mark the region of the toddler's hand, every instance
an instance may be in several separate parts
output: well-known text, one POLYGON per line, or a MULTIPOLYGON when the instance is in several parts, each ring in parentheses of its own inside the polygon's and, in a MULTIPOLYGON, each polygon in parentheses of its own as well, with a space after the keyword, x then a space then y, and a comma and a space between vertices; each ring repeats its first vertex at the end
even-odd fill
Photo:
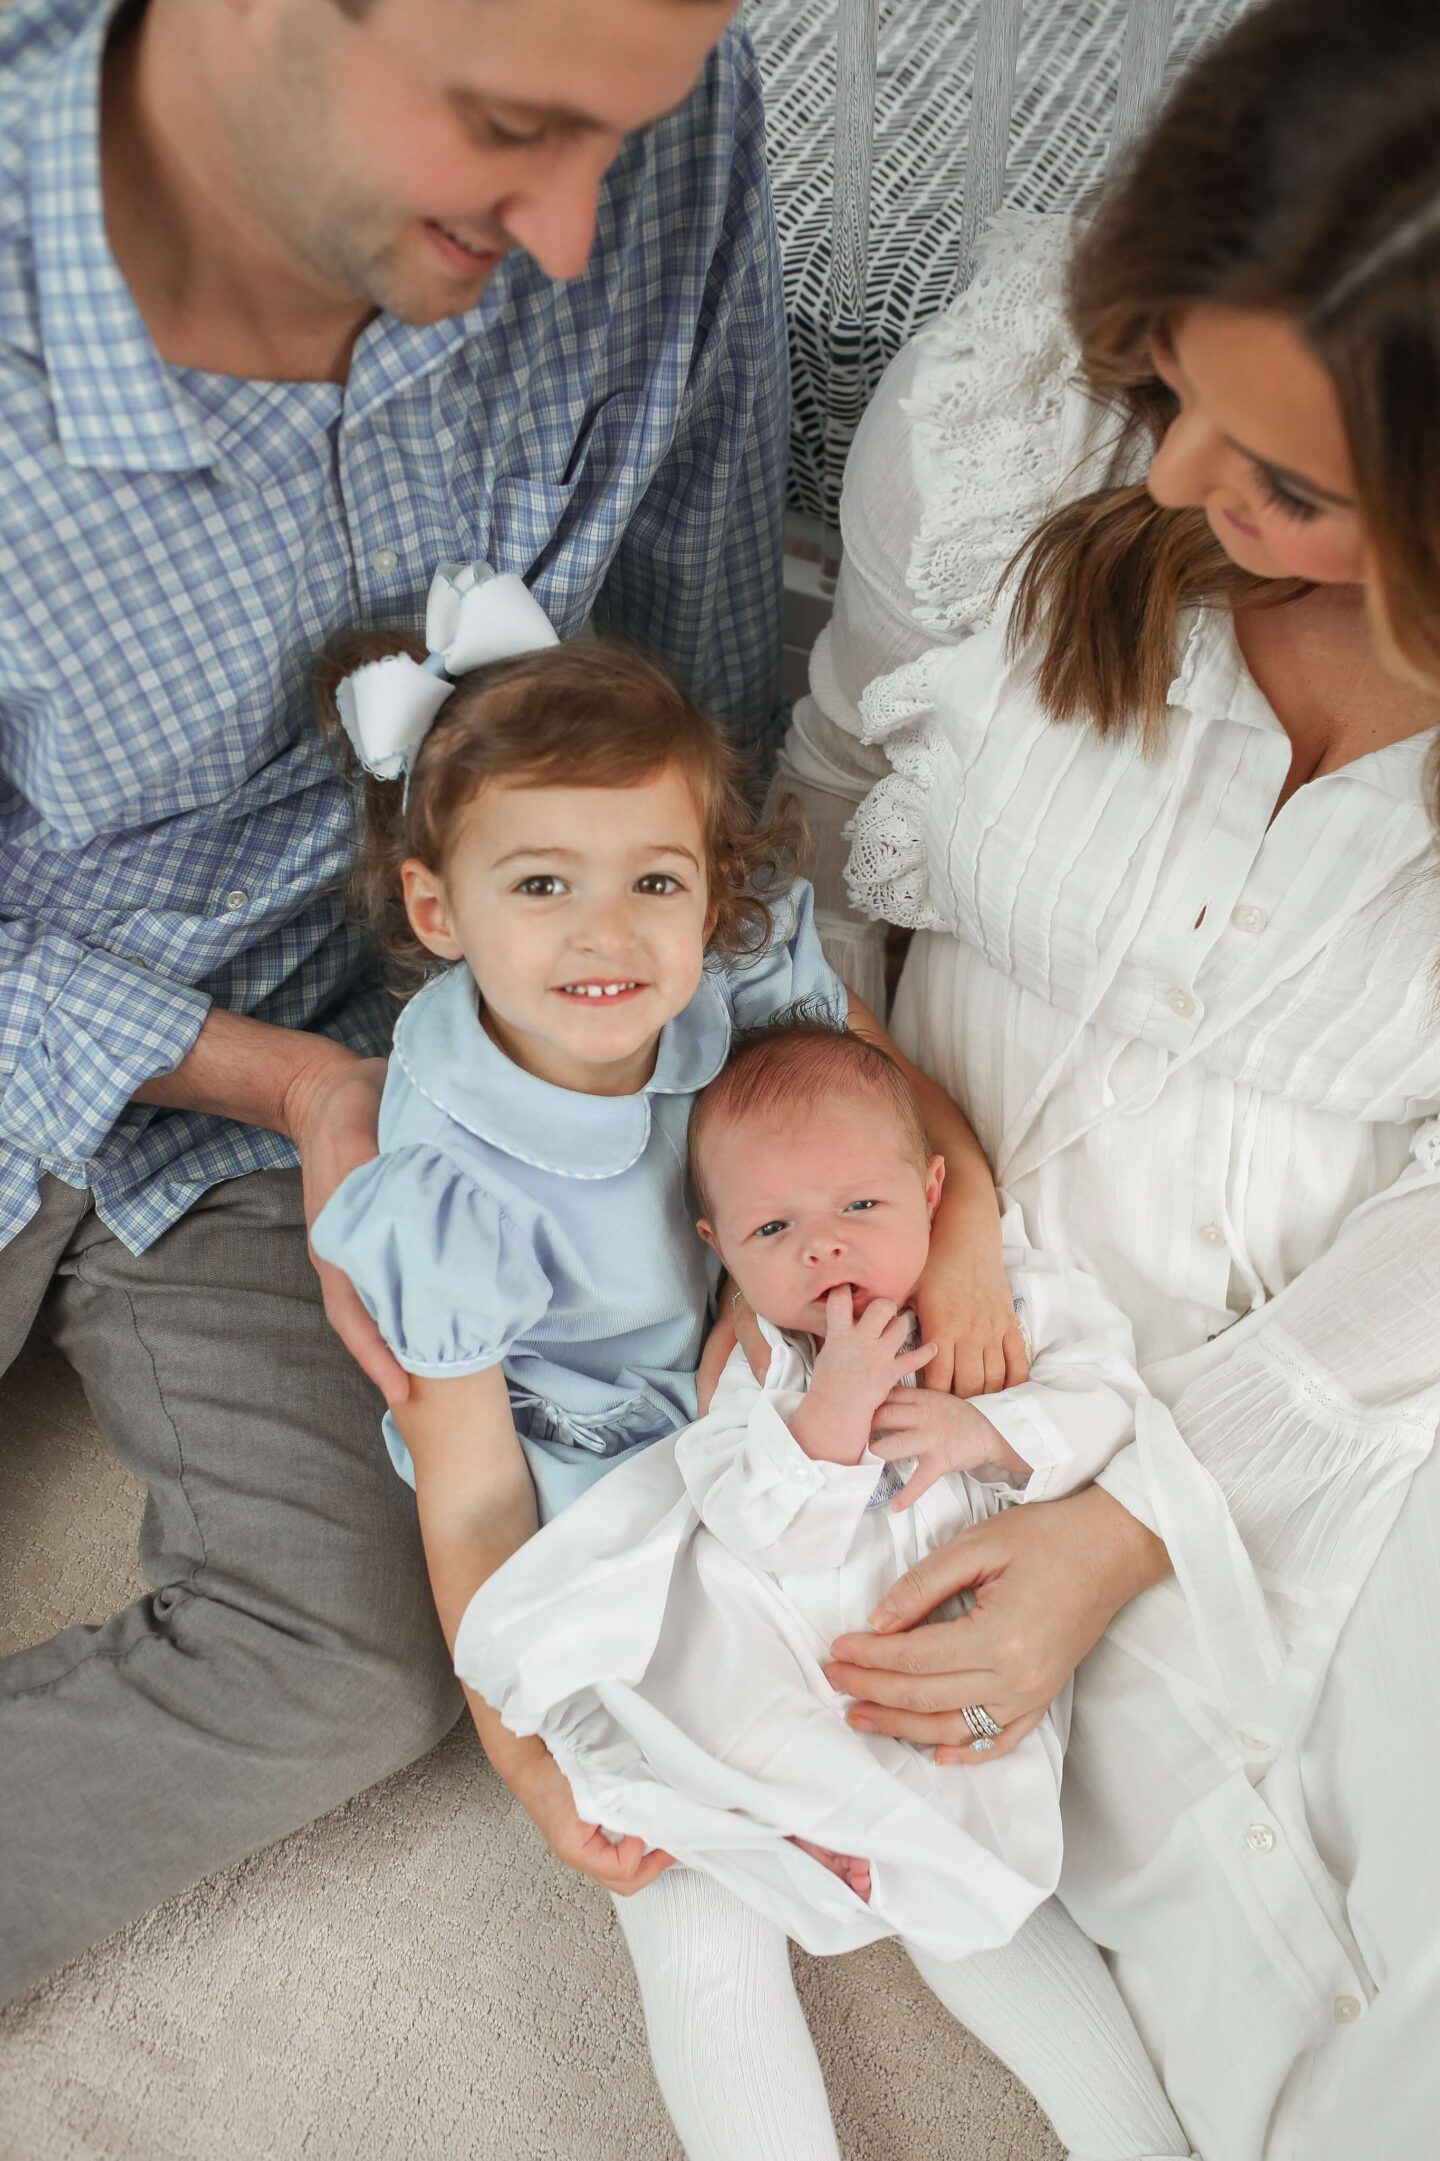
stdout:
POLYGON ((940 1349, 922 1384, 927 1392, 952 1393, 961 1399, 1021 1384, 1028 1376, 1025 1340, 1016 1318, 993 1212, 977 1213, 942 1209, 936 1219, 926 1268, 916 1289, 914 1302, 923 1333, 940 1349))
POLYGON ((1001 1467, 1023 1483, 1032 1468, 1020 1458, 981 1411, 965 1400, 927 1390, 897 1387, 878 1409, 870 1445, 873 1452, 888 1461, 918 1458, 916 1469, 889 1505, 895 1512, 908 1508, 943 1475, 957 1471, 974 1473, 987 1466, 1001 1467))
POLYGON ((852 1413, 861 1412, 868 1417, 890 1394, 902 1376, 916 1372, 936 1355, 935 1343, 925 1343, 913 1350, 908 1348, 912 1317, 889 1300, 872 1300, 857 1318, 854 1313, 853 1293, 847 1284, 830 1292, 826 1300, 826 1337, 816 1357, 812 1391, 852 1413))
POLYGON ((616 1895, 628 1896, 650 1884, 673 1861, 671 1856, 656 1848, 647 1852, 641 1839, 631 1835, 613 1845, 600 1826, 580 1819, 568 1782, 547 1750, 542 1761, 535 1759, 512 1787, 553 1851, 567 1865, 595 1879, 616 1895))

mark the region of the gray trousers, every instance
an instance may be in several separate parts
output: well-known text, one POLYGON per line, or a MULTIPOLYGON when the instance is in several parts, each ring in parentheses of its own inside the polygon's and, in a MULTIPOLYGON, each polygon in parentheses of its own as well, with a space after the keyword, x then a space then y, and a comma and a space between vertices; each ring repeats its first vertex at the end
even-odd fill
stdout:
POLYGON ((213 1189, 148 1251, 136 1258, 99 1222, 85 1195, 47 1178, 39 1213, 0 1254, 0 1373, 38 1322, 79 1374, 99 1426, 123 1463, 148 1486, 139 1557, 152 1592, 100 1627, 77 1626, 0 1662, 0 2002, 167 1896, 294 1829, 429 1749, 462 1707, 430 1599, 412 1495, 390 1468, 378 1430, 383 1404, 329 1329, 307 1253, 298 1172, 247 1175, 213 1189))

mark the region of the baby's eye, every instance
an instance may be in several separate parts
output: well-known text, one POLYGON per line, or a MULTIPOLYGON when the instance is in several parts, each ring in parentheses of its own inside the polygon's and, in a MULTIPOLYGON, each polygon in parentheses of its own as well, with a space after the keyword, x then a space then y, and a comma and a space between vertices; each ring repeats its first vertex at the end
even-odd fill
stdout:
POLYGON ((874 1199, 860 1199, 847 1204, 847 1212, 873 1210, 880 1204, 874 1199))
POLYGON ((761 1238, 770 1238, 782 1231, 786 1226, 782 1220, 776 1219, 760 1225, 754 1235, 761 1238))
POLYGON ((553 874, 535 874, 520 881, 514 889, 517 893, 529 897, 552 897, 566 890, 563 881, 553 874))
POLYGON ((643 874, 636 882, 636 890, 644 894, 663 897, 683 890, 680 881, 670 874, 658 873, 643 874))

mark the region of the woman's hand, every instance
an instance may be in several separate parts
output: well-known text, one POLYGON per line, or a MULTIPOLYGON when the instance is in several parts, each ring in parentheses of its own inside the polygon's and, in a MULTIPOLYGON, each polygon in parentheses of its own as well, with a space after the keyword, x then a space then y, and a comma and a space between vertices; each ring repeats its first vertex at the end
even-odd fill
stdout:
POLYGON ((825 1671, 835 1689, 857 1700, 847 1719, 858 1730, 880 1732, 936 1748, 936 1761, 977 1764, 993 1762, 1027 1735, 1123 1604, 1169 1572, 1165 1546, 1103 1490, 1093 1487, 1061 1500, 1015 1508, 968 1528, 900 1578, 870 1618, 876 1634, 856 1633, 837 1638, 825 1671), (980 1705, 1005 1729, 991 1751, 973 1754, 961 1705, 980 1705), (919 1625, 936 1606, 963 1590, 974 1594, 974 1606, 959 1619, 919 1625))
POLYGON ((954 1197, 943 1199, 933 1224, 929 1258, 913 1299, 923 1335, 940 1349, 924 1376, 922 1386, 965 1398, 1016 1386, 1027 1378, 1029 1368, 1023 1335, 1016 1320, 1011 1290, 1004 1267, 993 1190, 984 1206, 954 1197))
POLYGON ((613 1845, 601 1828, 579 1818, 568 1782, 541 1741, 533 1739, 522 1760, 510 1760, 503 1774, 557 1857, 568 1866, 591 1877, 616 1895, 628 1896, 644 1888, 671 1864, 673 1857, 658 1849, 647 1851, 639 1837, 630 1836, 613 1845))

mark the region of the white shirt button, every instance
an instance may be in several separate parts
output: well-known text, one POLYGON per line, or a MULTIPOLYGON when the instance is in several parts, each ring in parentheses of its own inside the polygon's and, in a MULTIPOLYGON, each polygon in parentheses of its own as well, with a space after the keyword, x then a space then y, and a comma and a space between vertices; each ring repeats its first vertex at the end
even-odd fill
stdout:
POLYGON ((387 546, 375 550, 370 558, 373 571, 383 574, 393 571, 398 565, 399 558, 396 550, 387 546))
POLYGON ((249 895, 245 889, 235 888, 224 893, 222 907, 225 912, 233 912, 243 907, 248 903, 249 895))
POLYGON ((1264 926, 1266 919, 1264 912, 1255 906, 1246 904, 1235 907, 1231 920, 1234 927, 1243 931, 1254 933, 1260 931, 1264 926))
POLYGON ((1168 993, 1168 1002, 1173 1012, 1184 1019, 1192 1015, 1195 1009, 1195 1001, 1192 995, 1183 989, 1176 986, 1168 993))
POLYGON ((344 433, 349 437, 354 437, 361 431, 362 423, 358 417, 352 417, 345 420, 344 425, 344 433))
POLYGON ((1211 1246, 1218 1246, 1225 1243, 1225 1232, 1221 1226, 1212 1222, 1203 1226, 1199 1233, 1201 1241, 1211 1246))
POLYGON ((1246 1845, 1257 1854, 1271 1852, 1276 1844, 1276 1834, 1269 1825, 1262 1823, 1251 1824, 1246 1833, 1246 1845))
POLYGON ((1363 2015, 1364 2006, 1361 2000, 1353 1995, 1340 1994, 1332 2002, 1332 2016, 1335 2023, 1340 2024, 1354 2023, 1363 2015))

